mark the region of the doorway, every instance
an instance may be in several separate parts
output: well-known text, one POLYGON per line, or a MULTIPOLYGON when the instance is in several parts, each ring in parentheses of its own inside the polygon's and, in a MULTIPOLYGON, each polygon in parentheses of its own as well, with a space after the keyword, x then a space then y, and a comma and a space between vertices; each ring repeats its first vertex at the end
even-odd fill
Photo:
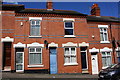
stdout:
POLYGON ((91 53, 91 57, 92 65, 92 74, 98 74, 98 60, 97 53, 91 53))
POLYGON ((57 52, 55 47, 51 47, 49 48, 50 58, 50 74, 57 74, 57 52))
POLYGON ((4 42, 3 45, 3 63, 2 70, 11 70, 11 44, 13 43, 9 42, 4 42))

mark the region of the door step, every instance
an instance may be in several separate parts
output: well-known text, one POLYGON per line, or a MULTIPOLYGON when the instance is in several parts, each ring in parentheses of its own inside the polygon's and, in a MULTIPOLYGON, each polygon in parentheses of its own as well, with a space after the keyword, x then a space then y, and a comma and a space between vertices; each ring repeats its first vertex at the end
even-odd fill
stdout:
POLYGON ((89 73, 88 70, 83 70, 82 73, 84 74, 88 74, 89 73))
POLYGON ((7 71, 11 71, 11 66, 5 66, 3 71, 2 69, 2 71, 6 72, 7 71))

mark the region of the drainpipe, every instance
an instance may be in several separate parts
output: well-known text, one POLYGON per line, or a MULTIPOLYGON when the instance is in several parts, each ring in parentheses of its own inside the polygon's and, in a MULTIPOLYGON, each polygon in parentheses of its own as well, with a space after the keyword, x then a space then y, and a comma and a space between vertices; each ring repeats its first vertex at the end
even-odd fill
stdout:
POLYGON ((115 51, 116 45, 115 37, 113 37, 112 33, 111 24, 110 22, 110 32, 112 45, 113 55, 114 63, 116 63, 115 51))

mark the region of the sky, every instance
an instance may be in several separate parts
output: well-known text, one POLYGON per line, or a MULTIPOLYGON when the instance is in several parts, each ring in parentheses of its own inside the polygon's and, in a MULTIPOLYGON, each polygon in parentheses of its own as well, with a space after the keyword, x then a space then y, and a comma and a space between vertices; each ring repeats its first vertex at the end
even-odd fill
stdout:
MULTIPOLYGON (((99 6, 101 10, 101 16, 111 16, 118 17, 118 15, 120 11, 118 11, 120 8, 118 8, 118 2, 53 2, 53 7, 54 9, 67 10, 72 10, 77 11, 84 14, 90 15, 90 11, 91 7, 94 3, 97 3, 99 6)), ((3 3, 6 4, 24 4, 25 6, 25 8, 33 8, 42 9, 46 9, 46 2, 10 2, 12 3, 8 2, 3 3)))

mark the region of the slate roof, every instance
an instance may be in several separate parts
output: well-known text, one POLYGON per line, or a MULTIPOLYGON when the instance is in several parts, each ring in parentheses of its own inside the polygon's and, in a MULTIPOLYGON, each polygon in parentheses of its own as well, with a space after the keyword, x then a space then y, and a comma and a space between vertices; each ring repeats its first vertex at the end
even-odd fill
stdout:
POLYGON ((103 16, 89 16, 85 14, 80 13, 76 11, 68 10, 57 10, 55 9, 51 11, 52 10, 42 9, 25 9, 24 5, 20 5, 10 4, 4 4, 0 5, 1 7, 2 5, 2 10, 13 10, 18 13, 28 13, 43 14, 55 14, 70 15, 74 15, 83 16, 87 16, 87 21, 102 22, 120 22, 120 18, 111 17, 103 16))
POLYGON ((4 4, 0 5, 1 8, 2 6, 2 10, 13 10, 17 12, 18 11, 25 9, 24 6, 24 5, 11 4, 4 4))
POLYGON ((81 16, 79 15, 84 16, 88 16, 85 14, 83 14, 76 11, 68 10, 60 10, 52 9, 54 10, 41 9, 25 9, 18 12, 21 13, 31 13, 44 14, 57 14, 70 15, 78 15, 81 16))
POLYGON ((87 16, 87 20, 89 21, 102 22, 120 22, 120 18, 113 17, 105 16, 87 16))
POLYGON ((73 15, 84 16, 88 16, 85 14, 83 14, 76 11, 68 10, 55 10, 57 9, 50 11, 52 10, 42 9, 26 9, 25 10, 24 5, 20 5, 8 4, 3 4, 2 9, 3 10, 14 10, 18 13, 30 13, 43 14, 58 14, 69 15, 73 15))

